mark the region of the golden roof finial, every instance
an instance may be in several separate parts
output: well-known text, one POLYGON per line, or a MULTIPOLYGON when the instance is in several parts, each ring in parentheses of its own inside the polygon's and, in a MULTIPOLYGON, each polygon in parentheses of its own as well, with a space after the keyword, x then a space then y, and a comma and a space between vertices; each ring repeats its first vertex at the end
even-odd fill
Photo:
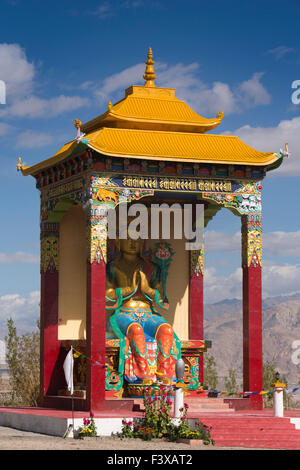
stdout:
POLYGON ((156 79, 156 75, 154 73, 153 64, 155 63, 152 59, 153 55, 152 50, 153 49, 149 48, 148 53, 148 58, 146 62, 146 68, 145 73, 143 76, 144 80, 145 78, 145 82, 144 86, 147 87, 155 87, 154 79, 155 80, 156 79))
POLYGON ((216 119, 222 120, 224 116, 224 114, 222 110, 218 112, 216 116, 218 118, 216 119))
POLYGON ((16 166, 18 172, 19 171, 20 171, 22 167, 22 160, 20 156, 18 158, 17 168, 16 166))
POLYGON ((77 139, 79 139, 81 134, 81 128, 82 122, 78 119, 74 119, 74 126, 77 130, 77 139))
POLYGON ((74 119, 74 127, 78 129, 79 128, 81 127, 82 123, 80 120, 76 119, 74 119))
POLYGON ((22 163, 22 159, 19 155, 17 164, 16 168, 18 172, 21 171, 26 170, 24 169, 29 168, 23 164, 22 163))

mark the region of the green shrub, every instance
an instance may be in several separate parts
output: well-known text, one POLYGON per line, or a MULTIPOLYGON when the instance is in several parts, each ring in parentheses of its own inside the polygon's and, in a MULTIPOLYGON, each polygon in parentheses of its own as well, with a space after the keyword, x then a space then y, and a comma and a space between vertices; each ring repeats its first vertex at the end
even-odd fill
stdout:
POLYGON ((6 359, 9 371, 11 390, 12 388, 12 397, 11 404, 16 404, 26 406, 38 406, 40 387, 40 332, 33 332, 18 336, 16 328, 12 319, 10 318, 7 323, 8 331, 8 335, 5 339, 6 345, 6 359))

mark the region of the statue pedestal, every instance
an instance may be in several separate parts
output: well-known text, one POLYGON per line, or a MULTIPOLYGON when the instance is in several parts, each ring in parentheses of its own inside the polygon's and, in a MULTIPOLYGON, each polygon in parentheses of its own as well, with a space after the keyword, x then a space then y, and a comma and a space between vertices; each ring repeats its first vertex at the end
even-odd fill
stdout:
MULTIPOLYGON (((128 398, 141 398, 143 399, 145 393, 147 393, 147 396, 151 396, 152 397, 156 396, 160 396, 162 395, 162 391, 166 388, 166 385, 165 385, 157 383, 149 385, 137 384, 127 384, 126 389, 126 394, 128 398)), ((174 391, 172 391, 170 398, 174 398, 174 391)))
MULTIPOLYGON (((118 368, 120 339, 107 339, 106 340, 106 397, 110 397, 119 398, 123 397, 134 398, 143 398, 143 391, 146 386, 141 384, 131 384, 125 381, 120 374, 118 368)), ((203 398, 207 398, 205 391, 201 389, 201 384, 199 381, 199 361, 205 351, 211 347, 211 342, 202 340, 183 340, 181 343, 181 354, 185 364, 185 371, 183 381, 186 386, 184 394, 187 396, 195 396, 203 398)), ((156 389, 159 396, 159 387, 156 383, 151 385, 154 394, 156 389)), ((131 361, 130 358, 126 360, 131 361)), ((153 372, 155 376, 155 371, 151 371, 153 372)))

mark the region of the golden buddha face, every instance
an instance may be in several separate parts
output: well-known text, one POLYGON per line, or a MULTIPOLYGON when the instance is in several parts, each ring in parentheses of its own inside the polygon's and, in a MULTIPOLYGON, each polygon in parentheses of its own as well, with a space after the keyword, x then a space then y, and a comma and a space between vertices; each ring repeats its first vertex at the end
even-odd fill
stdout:
POLYGON ((119 243, 119 250, 123 253, 129 254, 134 255, 132 254, 138 255, 141 253, 143 241, 140 239, 135 240, 130 238, 126 239, 120 239, 118 245, 119 243))

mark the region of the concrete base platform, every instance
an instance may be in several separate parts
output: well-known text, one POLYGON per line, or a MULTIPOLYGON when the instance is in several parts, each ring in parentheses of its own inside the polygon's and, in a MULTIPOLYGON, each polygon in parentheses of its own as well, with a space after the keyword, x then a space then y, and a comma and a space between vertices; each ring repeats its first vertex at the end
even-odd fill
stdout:
MULTIPOLYGON (((72 428, 67 437, 74 437, 73 428, 75 432, 75 437, 78 432, 79 428, 83 426, 83 419, 89 417, 89 412, 60 410, 44 408, 8 407, 0 407, 0 425, 25 431, 54 436, 64 437, 71 426, 72 428)), ((257 412, 248 410, 236 411, 232 410, 228 413, 200 410, 189 413, 188 423, 193 430, 195 423, 199 420, 205 423, 211 420, 217 420, 223 423, 226 429, 227 423, 241 422, 245 419, 253 418, 253 422, 259 418, 264 419, 273 417, 273 410, 264 410, 257 412)), ((99 436, 109 436, 121 432, 122 428, 122 420, 137 422, 142 419, 144 413, 132 411, 124 411, 104 410, 95 414, 94 419, 99 436)), ((285 417, 287 421, 294 425, 296 429, 300 429, 300 410, 285 411, 285 417)), ((282 422, 286 421, 283 417, 282 422)))
MULTIPOLYGON (((73 413, 69 411, 48 409, 44 408, 0 408, 0 426, 9 427, 24 431, 35 432, 41 434, 63 437, 68 433, 66 437, 73 437, 77 435, 80 428, 83 427, 83 418, 89 418, 89 412, 76 412, 73 413)), ((138 423, 143 417, 142 412, 129 412, 121 414, 109 410, 107 411, 99 412, 94 416, 94 420, 97 430, 99 436, 110 436, 113 434, 120 433, 122 429, 122 419, 138 423)), ((187 419, 192 430, 195 426, 195 424, 198 420, 197 416, 187 419)), ((179 420, 174 418, 174 422, 179 422, 179 420)))
MULTIPOLYGON (((49 435, 63 437, 69 428, 70 424, 74 426, 75 434, 83 424, 83 419, 89 417, 89 412, 74 412, 61 410, 57 410, 42 408, 0 408, 0 426, 11 427, 16 429, 49 435)), ((100 436, 110 436, 114 433, 120 432, 122 428, 122 418, 135 420, 141 417, 141 413, 129 413, 128 417, 126 412, 122 415, 107 411, 98 416, 94 416, 94 421, 100 436)), ((67 437, 75 437, 72 430, 67 437)))

